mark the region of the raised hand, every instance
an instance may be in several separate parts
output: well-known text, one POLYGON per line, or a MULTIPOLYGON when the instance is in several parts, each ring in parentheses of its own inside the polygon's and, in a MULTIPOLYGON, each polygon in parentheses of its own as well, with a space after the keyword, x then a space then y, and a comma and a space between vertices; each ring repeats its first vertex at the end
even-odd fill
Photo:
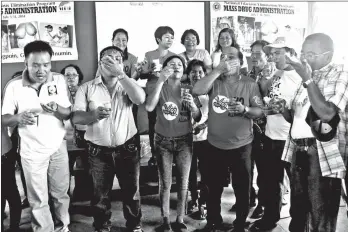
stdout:
POLYGON ((165 82, 169 77, 173 75, 174 71, 171 67, 167 66, 165 68, 164 67, 160 73, 159 80, 160 81, 165 82))

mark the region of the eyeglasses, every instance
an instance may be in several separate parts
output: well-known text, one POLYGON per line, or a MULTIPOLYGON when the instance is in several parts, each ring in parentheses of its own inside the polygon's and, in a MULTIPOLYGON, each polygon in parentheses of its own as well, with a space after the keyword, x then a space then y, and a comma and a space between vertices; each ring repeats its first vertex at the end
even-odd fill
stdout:
POLYGON ((67 73, 69 74, 65 74, 66 77, 70 79, 75 78, 79 76, 79 74, 73 74, 67 73))
POLYGON ((318 54, 308 53, 302 53, 299 55, 303 58, 308 59, 306 60, 311 60, 315 58, 316 57, 321 56, 319 55, 324 55, 329 53, 332 51, 328 51, 323 53, 318 54))

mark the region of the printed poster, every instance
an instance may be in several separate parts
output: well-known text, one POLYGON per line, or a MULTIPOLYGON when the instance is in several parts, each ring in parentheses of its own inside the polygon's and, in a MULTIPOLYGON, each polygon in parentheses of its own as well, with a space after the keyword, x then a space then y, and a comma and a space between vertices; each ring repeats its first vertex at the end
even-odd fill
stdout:
POLYGON ((234 32, 238 44, 239 44, 244 55, 250 56, 251 51, 250 46, 254 41, 262 39, 271 43, 278 37, 286 37, 296 51, 299 52, 305 35, 305 30, 307 26, 308 8, 308 2, 226 2, 211 2, 211 53, 215 50, 217 45, 219 32, 225 28, 231 28, 234 32))
POLYGON ((2 63, 15 63, 24 61, 24 53, 23 49, 26 44, 36 40, 43 40, 47 42, 52 46, 54 53, 52 59, 53 61, 64 60, 78 60, 78 53, 76 45, 76 41, 74 17, 74 3, 65 1, 63 2, 1 2, 1 12, 2 16, 1 23, 2 60, 2 63))

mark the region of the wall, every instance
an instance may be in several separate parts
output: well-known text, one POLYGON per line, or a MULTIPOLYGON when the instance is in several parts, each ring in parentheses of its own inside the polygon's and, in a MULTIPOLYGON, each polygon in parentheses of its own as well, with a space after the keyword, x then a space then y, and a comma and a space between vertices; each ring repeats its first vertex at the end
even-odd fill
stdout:
MULTIPOLYGON (((67 61, 52 61, 52 71, 60 72, 61 69, 67 65, 72 63, 78 65, 81 69, 85 76, 84 81, 91 80, 94 76, 97 69, 97 43, 95 13, 95 2, 75 2, 75 17, 76 35, 76 39, 79 56, 79 60, 67 61)), ((14 73, 24 69, 24 62, 20 63, 2 64, 1 77, 1 84, 3 89, 4 86, 14 73)), ((210 40, 210 7, 209 2, 204 2, 205 20, 205 47, 209 52, 210 40)), ((250 66, 250 62, 248 58, 249 68, 250 66)))
MULTIPOLYGON (((77 47, 79 55, 79 60, 67 61, 52 61, 52 71, 60 72, 61 69, 67 65, 72 63, 77 65, 81 68, 83 73, 85 77, 85 81, 94 78, 95 73, 97 69, 97 49, 96 32, 95 9, 95 2, 75 2, 75 15, 76 35, 77 47)), ((21 63, 2 64, 1 77, 1 82, 2 88, 16 71, 24 70, 24 62, 21 63)))

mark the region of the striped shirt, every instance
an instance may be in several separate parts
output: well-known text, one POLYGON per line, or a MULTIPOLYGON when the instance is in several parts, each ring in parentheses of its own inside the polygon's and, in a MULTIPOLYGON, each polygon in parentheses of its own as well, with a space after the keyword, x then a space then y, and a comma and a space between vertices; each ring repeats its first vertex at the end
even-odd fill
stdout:
MULTIPOLYGON (((321 69, 313 72, 312 77, 314 82, 318 87, 320 91, 328 102, 330 102, 337 106, 339 115, 341 119, 338 128, 338 133, 336 137, 330 141, 326 142, 321 142, 317 140, 317 144, 320 166, 323 177, 344 178, 345 174, 345 164, 347 164, 348 158, 348 115, 348 73, 343 71, 341 66, 330 63, 321 69)), ((289 136, 286 142, 282 156, 282 160, 289 162, 291 162, 293 153, 296 149, 296 145, 291 142, 289 136)), ((301 85, 291 105, 297 104, 298 98, 305 90, 303 86, 301 85)))

